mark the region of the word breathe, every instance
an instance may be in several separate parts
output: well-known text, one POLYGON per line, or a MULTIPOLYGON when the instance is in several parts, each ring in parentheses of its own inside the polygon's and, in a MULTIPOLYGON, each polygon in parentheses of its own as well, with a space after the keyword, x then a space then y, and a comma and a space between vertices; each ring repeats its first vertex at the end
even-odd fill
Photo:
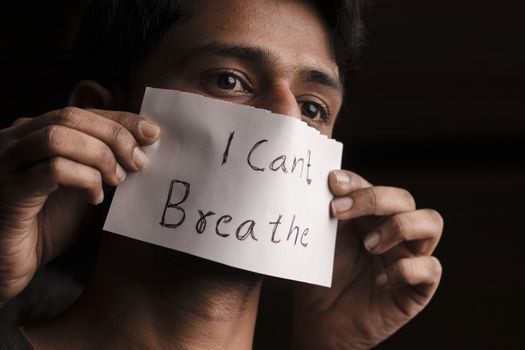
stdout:
MULTIPOLYGON (((213 222, 215 234, 220 237, 225 238, 233 236, 239 241, 243 241, 249 238, 254 241, 258 241, 255 231, 256 223, 254 220, 246 220, 235 226, 233 226, 234 230, 230 231, 232 227, 228 225, 235 219, 230 215, 218 215, 215 211, 197 210, 199 217, 195 223, 194 229, 197 234, 202 234, 206 232, 209 222, 213 222)), ((186 220, 186 211, 182 206, 189 196, 191 185, 187 182, 179 180, 172 180, 170 184, 168 195, 161 219, 160 225, 167 228, 175 229, 181 226, 186 220), (183 193, 179 200, 173 198, 177 193, 181 193, 180 188, 183 193), (176 190, 176 186, 181 187, 176 190)), ((299 245, 306 248, 308 244, 305 239, 309 232, 308 227, 302 230, 294 224, 296 217, 294 213, 287 234, 281 236, 282 232, 278 230, 283 221, 283 215, 280 213, 276 219, 268 222, 271 228, 270 241, 276 245, 283 241, 292 242, 294 247, 299 245)))

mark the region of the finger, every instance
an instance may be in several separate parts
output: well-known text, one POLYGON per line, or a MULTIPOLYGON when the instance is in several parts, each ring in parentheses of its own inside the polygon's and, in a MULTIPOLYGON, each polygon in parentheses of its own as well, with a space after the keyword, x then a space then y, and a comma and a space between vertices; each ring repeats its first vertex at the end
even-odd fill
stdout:
POLYGON ((57 156, 69 159, 98 169, 102 175, 105 182, 111 185, 116 185, 123 181, 126 174, 124 170, 118 163, 114 155, 108 146, 101 141, 77 130, 58 125, 52 125, 29 134, 2 151, 0 158, 0 167, 5 171, 11 172, 28 166, 34 163, 39 162, 45 159, 57 156))
POLYGON ((37 118, 14 129, 14 134, 20 138, 42 128, 53 125, 62 125, 80 131, 98 139, 107 144, 115 154, 118 160, 126 169, 135 170, 141 170, 147 165, 147 157, 138 146, 151 144, 157 140, 160 132, 157 131, 156 137, 151 138, 151 131, 147 131, 158 127, 151 122, 147 121, 142 117, 131 113, 123 112, 108 111, 96 110, 100 115, 91 111, 70 107, 55 111, 49 112, 37 118))
POLYGON ((339 197, 332 200, 331 207, 333 215, 340 220, 348 220, 353 218, 371 215, 378 216, 391 215, 404 212, 412 211, 416 209, 415 201, 411 194, 407 191, 399 188, 391 187, 374 186, 360 189, 354 191, 349 195, 343 197, 339 197))
POLYGON ((402 242, 409 242, 412 252, 417 255, 430 255, 437 245, 441 236, 443 228, 443 220, 441 216, 437 211, 430 209, 424 209, 415 211, 397 214, 390 217, 376 229, 368 234, 364 240, 364 244, 368 251, 377 255, 385 253, 402 242))
POLYGON ((432 256, 422 256, 410 258, 401 259, 390 266, 381 274, 376 279, 376 284, 379 286, 394 289, 400 288, 408 285, 411 286, 423 285, 430 286, 434 286, 438 284, 441 278, 442 272, 442 267, 438 259, 432 256))
POLYGON ((139 115, 129 112, 92 109, 83 109, 72 107, 68 107, 61 109, 46 113, 39 117, 31 119, 31 122, 18 129, 17 133, 21 136, 27 134, 51 124, 58 124, 75 128, 79 127, 83 129, 96 131, 98 124, 101 123, 107 124, 101 118, 114 122, 126 128, 142 146, 148 145, 153 143, 157 140, 160 133, 159 127, 153 122, 139 115))
POLYGON ((335 196, 343 196, 349 194, 349 193, 358 189, 372 186, 369 182, 359 175, 353 172, 346 170, 335 170, 329 173, 329 187, 332 192, 335 196))
POLYGON ((11 180, 3 180, 4 185, 2 189, 3 196, 15 200, 19 200, 27 198, 34 198, 51 194, 61 186, 75 188, 83 191, 86 195, 86 200, 90 203, 95 205, 99 204, 103 201, 104 195, 102 188, 102 177, 99 171, 96 169, 62 157, 54 157, 30 167, 18 174, 11 176, 11 180))
POLYGON ((14 121, 11 126, 14 127, 22 125, 32 120, 30 119, 32 118, 28 118, 22 117, 24 118, 19 118, 14 121))
POLYGON ((139 115, 133 113, 122 111, 115 111, 94 109, 90 109, 89 111, 114 121, 123 126, 132 133, 132 134, 142 147, 143 146, 150 145, 157 141, 160 135, 160 128, 153 122, 139 115))
POLYGON ((8 127, 0 130, 0 133, 3 134, 2 137, 7 136, 7 138, 11 138, 15 137, 17 133, 17 129, 21 126, 31 121, 32 121, 32 119, 23 117, 24 118, 19 118, 13 121, 13 123, 8 127))
POLYGON ((19 118, 14 121, 10 127, 2 129, 0 129, 0 150, 4 149, 8 145, 15 139, 13 135, 13 131, 16 127, 24 124, 30 121, 32 119, 28 118, 19 118))

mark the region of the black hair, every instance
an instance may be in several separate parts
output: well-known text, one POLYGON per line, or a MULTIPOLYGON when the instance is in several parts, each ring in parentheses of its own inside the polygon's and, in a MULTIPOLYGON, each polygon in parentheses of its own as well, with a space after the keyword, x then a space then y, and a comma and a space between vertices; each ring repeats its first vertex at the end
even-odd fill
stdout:
MULTIPOLYGON (((139 65, 156 47, 169 29, 176 23, 190 18, 198 2, 194 0, 93 0, 85 11, 76 46, 79 66, 79 79, 92 79, 110 87, 126 88, 130 84, 139 65)), ((347 80, 349 73, 357 67, 359 57, 365 34, 362 18, 362 9, 364 0, 310 0, 309 2, 317 9, 326 22, 329 29, 336 62, 339 67, 343 83, 347 80)))

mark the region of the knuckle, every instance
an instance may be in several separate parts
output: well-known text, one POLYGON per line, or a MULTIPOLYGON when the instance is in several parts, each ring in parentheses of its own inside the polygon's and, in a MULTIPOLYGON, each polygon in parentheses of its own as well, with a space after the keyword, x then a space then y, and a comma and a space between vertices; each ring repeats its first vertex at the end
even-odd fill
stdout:
POLYGON ((100 145, 101 148, 98 154, 99 154, 100 160, 99 164, 101 164, 104 169, 109 172, 113 172, 116 167, 116 160, 113 154, 110 149, 106 146, 104 145, 100 145))
POLYGON ((414 278, 415 276, 415 269, 414 264, 410 259, 406 258, 407 259, 403 259, 399 260, 396 266, 397 268, 397 272, 402 280, 403 280, 410 283, 414 278))
POLYGON ((410 226, 407 219, 402 215, 396 215, 392 216, 390 225, 393 232, 397 235, 402 236, 404 237, 410 226))
POLYGON ((116 111, 115 121, 125 127, 127 130, 132 131, 138 131, 140 122, 143 118, 140 117, 132 113, 127 112, 123 111, 118 111, 117 113, 116 111))
POLYGON ((46 127, 43 132, 44 132, 44 136, 45 144, 50 150, 57 150, 60 146, 61 140, 61 134, 63 131, 63 127, 62 127, 58 125, 52 125, 47 127, 46 127))
POLYGON ((369 212, 374 212, 376 208, 378 203, 377 204, 378 200, 376 190, 374 187, 369 187, 371 188, 367 188, 363 189, 363 195, 362 202, 361 204, 364 211, 369 212))
POLYGON ((116 144, 122 143, 126 141, 128 134, 128 132, 126 128, 120 124, 116 124, 112 129, 111 134, 111 140, 116 144))
POLYGON ((120 124, 124 124, 126 121, 126 117, 125 112, 121 111, 114 111, 113 113, 113 117, 114 121, 115 121, 120 124))
POLYGON ((70 125, 72 124, 76 124, 81 115, 80 111, 82 111, 78 108, 74 107, 66 107, 64 108, 59 110, 56 114, 56 122, 62 124, 70 125))

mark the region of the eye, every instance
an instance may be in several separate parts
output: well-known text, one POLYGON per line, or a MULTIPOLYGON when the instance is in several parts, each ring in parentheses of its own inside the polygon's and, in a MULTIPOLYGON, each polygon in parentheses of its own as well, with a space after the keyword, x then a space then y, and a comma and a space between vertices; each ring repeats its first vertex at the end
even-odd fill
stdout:
POLYGON ((219 71, 212 71, 205 74, 203 78, 203 86, 210 95, 221 98, 243 97, 252 94, 252 87, 245 76, 241 72, 221 70, 219 71))
POLYGON ((225 90, 245 90, 243 86, 242 81, 236 77, 233 73, 222 73, 217 76, 216 81, 217 87, 218 87, 225 90))
POLYGON ((318 103, 309 101, 304 101, 306 102, 300 102, 300 104, 301 114, 307 118, 313 120, 324 120, 328 119, 328 113, 325 107, 318 103))

